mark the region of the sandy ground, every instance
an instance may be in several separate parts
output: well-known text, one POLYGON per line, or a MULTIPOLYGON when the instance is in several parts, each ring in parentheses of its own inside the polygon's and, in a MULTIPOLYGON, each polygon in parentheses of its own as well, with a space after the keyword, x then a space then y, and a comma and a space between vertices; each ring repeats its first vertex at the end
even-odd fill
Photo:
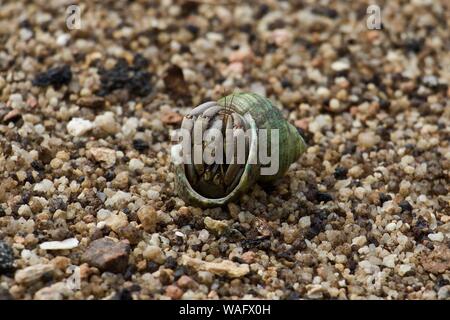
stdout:
POLYGON ((71 1, 31 1, 0 1, 0 299, 219 299, 254 298, 277 299, 449 299, 450 284, 449 136, 450 119, 450 68, 449 3, 445 1, 379 1, 382 12, 382 30, 367 30, 367 1, 332 1, 325 7, 310 1, 254 1, 250 2, 188 1, 80 1, 81 30, 69 30, 66 25, 66 9, 71 1), (237 91, 253 91, 269 97, 281 110, 286 119, 300 129, 309 147, 283 178, 273 187, 257 186, 237 201, 224 207, 205 210, 191 206, 175 195, 169 156, 171 130, 178 128, 183 116, 197 104, 237 91))

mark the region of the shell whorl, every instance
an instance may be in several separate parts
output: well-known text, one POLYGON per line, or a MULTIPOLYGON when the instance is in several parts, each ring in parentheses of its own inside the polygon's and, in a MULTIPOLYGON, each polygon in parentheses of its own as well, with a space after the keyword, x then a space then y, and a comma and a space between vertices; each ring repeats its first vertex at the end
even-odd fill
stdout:
MULTIPOLYGON (((240 165, 220 164, 179 164, 175 165, 175 182, 176 190, 180 197, 192 204, 204 207, 219 206, 228 203, 247 191, 256 182, 269 183, 281 177, 288 169, 290 165, 297 160, 306 147, 302 138, 295 128, 284 120, 281 113, 268 99, 253 93, 240 93, 227 96, 217 101, 206 102, 195 108, 184 118, 181 128, 187 130, 193 135, 201 135, 210 128, 222 130, 226 128, 245 129, 249 133, 245 141, 245 163, 240 165), (279 169, 275 174, 267 175, 260 175, 260 169, 261 165, 258 160, 258 129, 278 129, 279 135, 279 169)), ((224 157, 227 152, 224 146, 224 157)), ((193 154, 186 155, 193 158, 193 154)))

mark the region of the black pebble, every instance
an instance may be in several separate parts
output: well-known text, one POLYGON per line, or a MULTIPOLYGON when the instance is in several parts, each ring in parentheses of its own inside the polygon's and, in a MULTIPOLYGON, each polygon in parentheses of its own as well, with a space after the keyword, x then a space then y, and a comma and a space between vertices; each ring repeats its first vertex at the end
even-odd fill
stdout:
POLYGON ((325 202, 332 201, 333 199, 331 195, 327 193, 323 192, 317 192, 316 195, 316 199, 319 203, 321 202, 325 202))
POLYGON ((35 160, 31 162, 31 164, 32 168, 36 170, 37 171, 44 171, 45 167, 42 162, 38 160, 35 160))
POLYGON ((12 270, 13 270, 14 266, 14 256, 12 248, 6 243, 2 241, 0 241, 0 274, 3 274, 12 270))
POLYGON ((126 60, 122 58, 118 60, 112 69, 107 70, 102 67, 99 70, 101 85, 101 90, 97 93, 101 96, 104 96, 112 92, 117 89, 127 89, 130 95, 143 97, 148 95, 152 91, 150 80, 151 82, 151 74, 145 70, 147 62, 143 57, 136 56, 131 67, 126 60))
POLYGON ((402 200, 399 204, 400 208, 401 206, 402 212, 412 212, 413 208, 411 204, 407 201, 406 200, 402 200))
POLYGON ((153 261, 149 261, 147 265, 147 270, 151 273, 155 272, 159 269, 159 265, 153 261))
POLYGON ((51 85, 56 89, 60 88, 64 85, 69 84, 72 78, 72 73, 69 65, 63 65, 63 66, 52 68, 45 72, 37 74, 35 78, 32 82, 33 85, 41 87, 45 87, 51 85))
POLYGON ((338 17, 338 12, 334 9, 330 8, 326 6, 318 6, 314 8, 313 8, 311 12, 316 15, 318 15, 325 16, 329 18, 334 19, 338 17))
POLYGON ((392 197, 389 195, 384 194, 386 193, 380 193, 379 197, 380 203, 381 206, 384 202, 392 200, 392 197))
POLYGON ((176 268, 178 264, 177 263, 177 259, 171 256, 169 256, 166 260, 164 265, 166 265, 164 266, 170 269, 174 269, 176 268))
POLYGON ((347 177, 348 170, 345 168, 339 166, 335 168, 334 177, 339 180, 346 179, 347 177))

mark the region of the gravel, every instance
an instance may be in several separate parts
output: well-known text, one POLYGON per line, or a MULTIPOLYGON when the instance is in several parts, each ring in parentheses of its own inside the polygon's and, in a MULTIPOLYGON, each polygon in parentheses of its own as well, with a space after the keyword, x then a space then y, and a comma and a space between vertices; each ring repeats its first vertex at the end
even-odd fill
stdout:
POLYGON ((326 6, 292 1, 214 5, 209 1, 181 1, 90 3, 82 4, 82 30, 67 30, 65 22, 66 8, 58 2, 5 1, 0 8, 0 224, 0 299, 223 299, 254 298, 265 299, 450 299, 450 200, 449 196, 450 144, 449 70, 448 5, 445 1, 387 1, 382 6, 383 30, 366 29, 366 5, 360 2, 336 1, 326 6), (276 185, 257 185, 235 202, 221 208, 202 209, 188 205, 174 193, 170 155, 171 131, 179 127, 181 119, 193 106, 238 91, 255 91, 273 100, 288 121, 296 125, 308 144, 307 150, 276 185), (69 286, 76 277, 79 286, 69 286))

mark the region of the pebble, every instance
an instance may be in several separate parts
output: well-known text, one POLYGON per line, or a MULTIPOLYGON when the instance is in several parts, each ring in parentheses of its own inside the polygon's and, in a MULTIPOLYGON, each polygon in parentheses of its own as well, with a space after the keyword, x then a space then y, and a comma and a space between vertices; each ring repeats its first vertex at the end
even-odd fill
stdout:
POLYGON ((14 256, 12 248, 6 243, 5 242, 0 240, 0 275, 6 272, 13 270, 14 266, 14 256))
POLYGON ((138 218, 141 223, 143 228, 145 231, 150 233, 155 231, 156 225, 158 220, 157 217, 157 213, 155 209, 152 207, 147 205, 140 208, 137 213, 138 218))
POLYGON ((36 300, 62 300, 66 297, 71 295, 72 292, 68 284, 64 282, 57 282, 48 287, 45 287, 39 290, 35 293, 34 298, 36 300))
POLYGON ((395 266, 395 262, 397 258, 397 255, 395 254, 391 254, 386 256, 383 258, 383 265, 390 268, 394 268, 395 266))
POLYGON ((352 239, 352 245, 356 245, 360 247, 361 247, 367 243, 367 238, 364 236, 359 236, 352 239))
POLYGON ((115 117, 113 112, 108 111, 103 114, 96 116, 95 120, 94 121, 94 126, 100 128, 100 129, 108 134, 113 135, 119 132, 120 128, 119 124, 115 121, 115 117))
POLYGON ((132 197, 131 193, 120 191, 120 190, 116 192, 111 196, 110 195, 106 201, 105 200, 105 205, 110 207, 119 209, 131 201, 132 197))
MULTIPOLYGON (((129 167, 130 171, 134 171, 141 170, 144 168, 144 163, 138 159, 131 159, 129 163, 129 167)), ((158 196, 159 198, 159 194, 158 192, 158 196)))
POLYGON ((155 200, 159 199, 160 193, 158 191, 150 189, 147 193, 147 197, 151 200, 155 200))
POLYGON ((397 223, 393 222, 392 222, 388 224, 387 224, 385 228, 386 231, 391 232, 395 230, 396 230, 397 226, 397 223))
POLYGON ((376 145, 380 140, 379 136, 378 136, 374 133, 370 131, 368 132, 363 132, 358 135, 358 145, 364 148, 370 148, 376 145))
POLYGON ((82 256, 82 260, 90 265, 98 268, 103 271, 107 271, 115 273, 121 273, 125 271, 128 265, 128 259, 130 251, 130 247, 128 243, 123 241, 119 241, 117 242, 110 238, 102 238, 91 242, 89 246, 83 254, 82 256))
POLYGON ((349 69, 350 67, 350 65, 348 61, 346 60, 340 60, 333 62, 331 66, 332 70, 336 71, 337 72, 341 72, 349 69))
POLYGON ((206 242, 208 239, 210 234, 209 233, 206 229, 202 229, 199 233, 198 235, 198 239, 203 242, 206 242))
POLYGON ((228 225, 226 222, 218 220, 213 219, 209 217, 205 217, 204 219, 204 223, 206 227, 212 231, 213 231, 220 235, 228 229, 228 225))
POLYGON ((432 233, 428 235, 428 237, 431 241, 442 242, 444 240, 444 236, 442 232, 437 232, 439 233, 432 233))
POLYGON ((55 270, 55 266, 52 264, 36 264, 17 271, 14 278, 17 283, 25 285, 28 285, 41 279, 45 275, 52 275, 55 270))
POLYGON ((310 216, 304 216, 299 219, 299 226, 304 229, 310 227, 311 225, 311 220, 310 216))
POLYGON ((44 242, 40 244, 40 248, 44 250, 67 250, 72 249, 78 247, 79 241, 75 238, 71 238, 61 241, 52 241, 44 242))
POLYGON ((181 298, 183 294, 183 290, 181 290, 178 286, 174 285, 168 285, 166 289, 165 294, 172 299, 177 300, 181 298))
POLYGON ((119 214, 113 214, 109 216, 109 217, 105 219, 105 225, 111 228, 114 232, 118 233, 120 228, 124 227, 128 225, 128 219, 126 214, 122 212, 117 213, 119 214))
POLYGON ((405 276, 408 272, 412 270, 412 267, 410 265, 406 264, 403 264, 399 266, 399 268, 398 272, 400 276, 405 276))
POLYGON ((196 258, 192 258, 186 255, 183 255, 181 261, 183 265, 189 266, 194 268, 197 270, 207 271, 219 276, 227 276, 231 278, 238 278, 244 276, 250 272, 249 266, 246 264, 236 264, 229 260, 224 260, 220 262, 207 262, 196 258))
POLYGON ((92 156, 96 161, 105 163, 106 167, 111 167, 115 164, 116 160, 116 154, 115 150, 107 148, 101 147, 94 147, 89 149, 89 151, 92 156))
POLYGON ((91 121, 76 117, 71 119, 69 123, 67 125, 67 129, 69 134, 75 137, 81 136, 90 131, 94 126, 94 125, 91 121))
POLYGON ((37 192, 48 193, 54 190, 54 186, 53 182, 47 179, 43 179, 40 183, 35 184, 33 190, 37 192))
POLYGON ((148 260, 151 261, 153 261, 160 264, 164 262, 165 258, 165 257, 161 249, 157 246, 153 245, 148 245, 143 252, 143 257, 148 260))

